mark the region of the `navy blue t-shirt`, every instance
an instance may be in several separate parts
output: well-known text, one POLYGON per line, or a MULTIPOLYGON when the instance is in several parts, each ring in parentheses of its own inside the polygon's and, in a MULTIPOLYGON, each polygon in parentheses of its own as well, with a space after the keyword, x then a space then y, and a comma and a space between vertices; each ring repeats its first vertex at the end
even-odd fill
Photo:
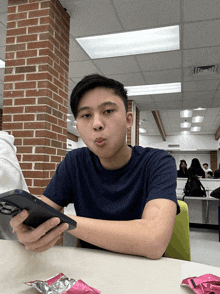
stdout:
POLYGON ((84 217, 107 220, 132 220, 141 218, 146 203, 152 199, 163 198, 173 200, 177 205, 177 214, 180 211, 176 196, 176 180, 177 174, 175 161, 173 157, 163 150, 148 148, 144 148, 139 146, 131 147, 132 149, 132 154, 131 158, 127 164, 121 168, 114 170, 105 169, 101 164, 99 158, 86 147, 73 150, 68 153, 65 158, 59 165, 54 176, 49 184, 43 194, 54 202, 60 206, 65 207, 70 203, 74 203, 76 215, 84 217))

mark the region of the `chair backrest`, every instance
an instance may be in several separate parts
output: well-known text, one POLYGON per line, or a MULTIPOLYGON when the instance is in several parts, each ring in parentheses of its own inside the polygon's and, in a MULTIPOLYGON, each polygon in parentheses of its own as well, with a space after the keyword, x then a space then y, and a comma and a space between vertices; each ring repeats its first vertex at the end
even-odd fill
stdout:
POLYGON ((180 206, 180 212, 176 217, 175 225, 174 226, 174 230, 169 244, 165 252, 164 256, 167 257, 184 260, 191 261, 190 241, 189 230, 189 221, 188 208, 187 204, 183 201, 178 200, 178 202, 180 206))

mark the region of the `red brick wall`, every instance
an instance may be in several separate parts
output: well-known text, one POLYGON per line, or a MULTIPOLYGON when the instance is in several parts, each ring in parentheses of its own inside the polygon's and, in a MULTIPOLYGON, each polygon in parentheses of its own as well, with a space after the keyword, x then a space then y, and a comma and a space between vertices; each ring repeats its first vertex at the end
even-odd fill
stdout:
POLYGON ((78 142, 78 137, 75 135, 69 132, 67 132, 67 138, 73 141, 78 142))
POLYGON ((6 37, 6 64, 4 84, 3 115, 3 129, 14 135, 17 148, 17 153, 26 181, 31 193, 40 196, 54 174, 58 164, 64 157, 66 152, 68 96, 69 52, 69 35, 70 17, 61 5, 58 0, 8 0, 7 36, 6 37))

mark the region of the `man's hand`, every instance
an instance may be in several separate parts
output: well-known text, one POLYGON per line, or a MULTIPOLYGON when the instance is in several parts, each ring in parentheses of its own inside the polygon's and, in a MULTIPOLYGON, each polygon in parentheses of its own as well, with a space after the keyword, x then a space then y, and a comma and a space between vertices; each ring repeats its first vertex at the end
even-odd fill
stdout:
POLYGON ((35 229, 34 229, 23 224, 24 220, 28 217, 28 211, 24 210, 23 211, 11 219, 10 224, 13 229, 13 233, 16 233, 19 242, 24 245, 27 250, 38 252, 43 252, 53 247, 60 237, 61 234, 68 229, 68 224, 62 224, 55 228, 54 227, 60 223, 60 219, 56 217, 50 219, 45 222, 39 226, 35 229), (54 228, 53 230, 50 229, 54 228))

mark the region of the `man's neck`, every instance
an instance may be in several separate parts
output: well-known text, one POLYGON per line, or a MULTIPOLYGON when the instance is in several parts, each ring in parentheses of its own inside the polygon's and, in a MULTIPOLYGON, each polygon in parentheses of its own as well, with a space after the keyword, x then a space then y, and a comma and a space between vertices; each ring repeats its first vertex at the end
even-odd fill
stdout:
POLYGON ((106 169, 112 170, 121 168, 122 167, 126 165, 129 161, 132 155, 132 148, 126 145, 126 146, 123 151, 119 152, 118 154, 114 155, 114 159, 113 157, 105 159, 101 158, 100 161, 102 166, 106 169))

